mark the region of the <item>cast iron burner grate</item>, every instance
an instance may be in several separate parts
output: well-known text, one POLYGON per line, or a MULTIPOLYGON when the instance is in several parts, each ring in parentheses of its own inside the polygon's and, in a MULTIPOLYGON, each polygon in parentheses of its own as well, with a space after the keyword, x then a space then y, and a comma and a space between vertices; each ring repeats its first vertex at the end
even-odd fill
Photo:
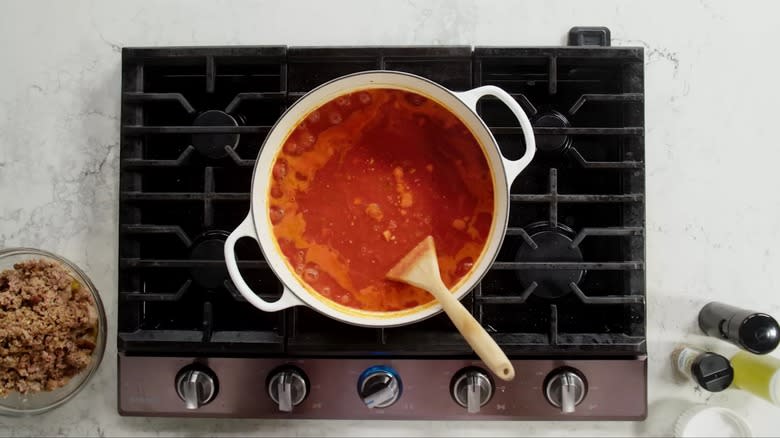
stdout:
MULTIPOLYGON (((317 85, 344 74, 373 69, 401 70, 424 76, 456 91, 489 84, 505 88, 525 108, 534 125, 540 149, 533 163, 512 186, 510 216, 505 241, 491 270, 463 301, 510 355, 636 355, 645 353, 643 52, 641 48, 589 47, 530 48, 406 47, 279 48, 275 47, 205 48, 129 48, 123 50, 119 283, 119 350, 128 354, 206 355, 317 355, 460 356, 471 352, 446 318, 441 315, 411 326, 387 329, 349 327, 302 307, 268 315, 247 304, 227 278, 220 248, 227 233, 238 225, 249 210, 249 191, 254 160, 268 131, 288 105, 317 85)), ((480 112, 509 158, 518 158, 525 151, 521 131, 507 109, 488 97, 480 103, 480 112)), ((281 293, 281 285, 267 266, 256 243, 247 239, 238 245, 239 267, 254 290, 270 300, 281 293)))
MULTIPOLYGON (((192 144, 195 149, 206 157, 213 158, 222 158, 228 154, 227 150, 234 150, 238 145, 240 137, 239 133, 211 133, 199 134, 197 133, 192 135, 192 144)), ((214 127, 239 127, 238 119, 224 111, 216 110, 206 110, 193 120, 193 126, 214 127)))
POLYGON ((554 224, 547 222, 538 222, 527 226, 521 235, 524 240, 517 252, 516 261, 522 263, 538 263, 539 268, 533 269, 518 269, 516 273, 521 285, 526 285, 531 292, 547 298, 557 298, 565 295, 571 291, 571 284, 578 284, 586 271, 582 268, 583 256, 576 242, 573 230, 562 224, 554 224), (555 263, 564 263, 569 262, 573 269, 565 270, 545 269, 550 262, 555 263))

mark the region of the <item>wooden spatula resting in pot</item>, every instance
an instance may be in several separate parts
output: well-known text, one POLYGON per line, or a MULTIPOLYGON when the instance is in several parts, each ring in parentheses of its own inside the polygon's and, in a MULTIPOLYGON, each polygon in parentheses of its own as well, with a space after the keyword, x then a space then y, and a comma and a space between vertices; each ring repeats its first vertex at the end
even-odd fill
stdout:
POLYGON ((500 378, 507 381, 513 380, 515 373, 513 366, 505 354, 493 339, 462 304, 456 299, 442 281, 440 274, 433 237, 428 236, 416 246, 393 267, 386 274, 387 278, 412 285, 427 291, 433 295, 441 305, 444 311, 475 352, 491 371, 500 378))

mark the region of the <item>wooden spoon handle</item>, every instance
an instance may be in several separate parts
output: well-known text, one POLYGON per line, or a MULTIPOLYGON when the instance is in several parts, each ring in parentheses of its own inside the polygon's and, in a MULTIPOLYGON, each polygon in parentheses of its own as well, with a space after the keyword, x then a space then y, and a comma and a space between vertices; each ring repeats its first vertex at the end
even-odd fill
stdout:
POLYGON ((437 286, 428 291, 435 295, 444 310, 470 346, 491 371, 502 380, 511 381, 515 375, 515 371, 511 363, 505 354, 495 341, 463 305, 460 301, 459 302, 439 279, 437 286))

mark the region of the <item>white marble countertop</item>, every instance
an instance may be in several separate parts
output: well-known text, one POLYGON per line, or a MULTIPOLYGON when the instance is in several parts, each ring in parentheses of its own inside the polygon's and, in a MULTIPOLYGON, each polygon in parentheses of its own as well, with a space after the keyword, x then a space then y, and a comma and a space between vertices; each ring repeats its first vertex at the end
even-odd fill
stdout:
POLYGON ((780 148, 777 143, 780 59, 773 48, 780 39, 778 2, 688 1, 631 2, 625 1, 343 1, 303 2, 239 1, 201 2, 27 1, 4 0, 0 5, 0 247, 33 246, 60 253, 83 267, 100 289, 112 322, 116 319, 118 150, 121 46, 264 44, 301 45, 402 45, 451 44, 474 45, 561 45, 570 26, 603 25, 611 28, 614 45, 645 46, 646 70, 647 258, 649 369, 649 418, 641 423, 463 422, 242 421, 124 418, 116 410, 115 328, 113 324, 105 361, 91 385, 65 406, 46 415, 24 419, 0 419, 0 435, 302 435, 380 436, 667 435, 676 416, 690 403, 730 406, 749 421, 757 435, 777 435, 780 409, 734 389, 713 395, 674 380, 667 356, 675 343, 684 340, 722 347, 699 335, 695 320, 699 307, 712 298, 780 315, 780 198, 772 187, 780 187, 780 148))

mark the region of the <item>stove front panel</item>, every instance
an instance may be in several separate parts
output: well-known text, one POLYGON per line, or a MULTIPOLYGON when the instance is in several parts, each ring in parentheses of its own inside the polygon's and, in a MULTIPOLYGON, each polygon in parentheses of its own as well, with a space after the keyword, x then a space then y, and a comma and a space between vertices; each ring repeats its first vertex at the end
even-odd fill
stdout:
POLYGON ((517 375, 513 382, 503 382, 492 376, 493 396, 478 412, 470 414, 453 400, 451 384, 458 373, 470 367, 483 367, 480 362, 464 359, 307 359, 287 360, 283 359, 217 358, 198 361, 194 358, 156 357, 143 357, 119 355, 119 411, 122 415, 139 416, 224 417, 249 418, 328 419, 469 420, 641 420, 646 417, 646 358, 574 360, 546 359, 513 360, 517 375), (375 365, 394 369, 401 382, 401 396, 394 404, 386 408, 368 409, 358 394, 358 379, 365 370, 375 365), (176 392, 175 381, 179 371, 195 362, 210 369, 217 378, 219 390, 213 401, 195 410, 187 410, 176 392), (267 383, 273 371, 284 365, 292 365, 304 373, 309 383, 307 397, 289 413, 281 412, 268 395, 267 383), (551 375, 562 369, 572 370, 581 376, 586 386, 586 394, 573 413, 564 414, 546 399, 545 389, 551 375))

